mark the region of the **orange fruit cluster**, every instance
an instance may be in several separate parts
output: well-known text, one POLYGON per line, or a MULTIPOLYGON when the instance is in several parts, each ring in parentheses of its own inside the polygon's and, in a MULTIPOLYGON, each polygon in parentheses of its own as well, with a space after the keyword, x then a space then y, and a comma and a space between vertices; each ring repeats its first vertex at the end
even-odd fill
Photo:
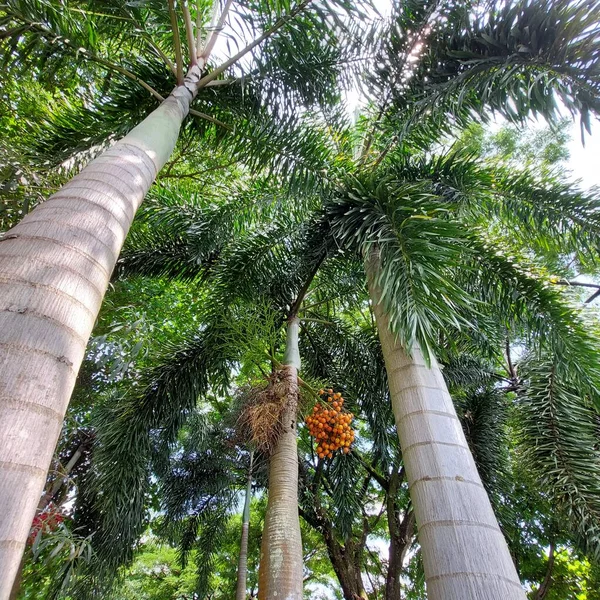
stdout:
POLYGON ((344 400, 340 392, 334 393, 333 389, 324 390, 320 389, 319 394, 325 397, 327 404, 320 403, 316 404, 311 415, 307 416, 305 421, 310 433, 316 440, 317 445, 316 450, 320 459, 332 458, 334 453, 340 449, 347 455, 350 451, 350 447, 354 440, 354 432, 350 426, 354 415, 343 410, 344 400))

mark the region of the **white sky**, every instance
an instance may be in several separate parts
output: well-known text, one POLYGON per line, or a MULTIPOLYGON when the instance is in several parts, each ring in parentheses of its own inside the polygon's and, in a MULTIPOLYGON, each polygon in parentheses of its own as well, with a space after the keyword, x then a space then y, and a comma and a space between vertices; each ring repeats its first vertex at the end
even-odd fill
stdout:
POLYGON ((582 146, 579 123, 577 120, 571 127, 571 141, 568 146, 570 154, 568 165, 575 179, 581 179, 584 187, 588 188, 594 185, 600 186, 600 124, 597 120, 592 123, 592 136, 586 134, 585 141, 585 147, 582 146))

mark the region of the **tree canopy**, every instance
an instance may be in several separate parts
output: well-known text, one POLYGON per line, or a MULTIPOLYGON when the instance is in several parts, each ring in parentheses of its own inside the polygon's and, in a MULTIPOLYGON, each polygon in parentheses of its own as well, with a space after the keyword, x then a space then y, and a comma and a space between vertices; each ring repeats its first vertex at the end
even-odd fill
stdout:
POLYGON ((390 400, 391 390, 364 266, 376 254, 375 284, 397 343, 440 364, 468 445, 521 580, 531 600, 596 599, 600 576, 599 326, 594 304, 599 292, 600 195, 572 181, 565 167, 565 111, 579 119, 583 138, 600 110, 598 2, 556 0, 478 3, 397 1, 384 17, 368 2, 253 1, 210 3, 5 1, 0 4, 0 119, 5 135, 0 144, 0 226, 7 231, 85 164, 133 128, 181 83, 187 54, 216 42, 175 148, 134 219, 87 349, 22 564, 20 598, 231 598, 235 594, 242 507, 248 476, 252 482, 247 591, 257 598, 261 537, 267 509, 269 450, 248 433, 244 415, 260 393, 271 389, 284 361, 287 319, 299 317, 300 387, 298 419, 298 505, 302 530, 305 598, 426 598, 422 544, 390 400), (319 389, 339 393, 353 432, 352 445, 322 456, 309 420, 315 406, 326 405, 319 389), (361 94, 361 110, 351 116, 344 105, 350 89, 361 94), (535 132, 527 128, 531 115, 549 123, 535 132), (258 458, 250 473, 250 452, 258 458))

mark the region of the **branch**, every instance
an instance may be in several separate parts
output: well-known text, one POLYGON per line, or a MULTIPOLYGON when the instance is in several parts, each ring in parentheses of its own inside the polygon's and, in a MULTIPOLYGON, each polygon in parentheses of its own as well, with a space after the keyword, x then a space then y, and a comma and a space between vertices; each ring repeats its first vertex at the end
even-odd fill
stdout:
POLYGON ((555 282, 556 285, 583 287, 592 288, 596 290, 593 294, 584 301, 584 304, 589 304, 600 296, 600 284, 598 284, 568 280, 560 280, 555 282))
POLYGON ((189 8, 187 0, 184 0, 182 4, 182 8, 184 19, 188 49, 190 62, 190 66, 197 65, 197 52, 195 42, 195 38, 193 29, 193 25, 189 8))
POLYGON ((183 61, 181 43, 177 20, 177 16, 175 10, 175 0, 168 0, 169 11, 174 40, 174 44, 176 56, 176 60, 177 82, 178 86, 183 85, 184 83, 183 61))
POLYGON ((552 581, 552 574, 554 566, 555 556, 554 552, 555 548, 553 541, 550 545, 549 551, 548 564, 544 580, 534 595, 532 600, 544 600, 550 588, 552 581))
POLYGON ((386 146, 377 159, 374 163, 372 168, 375 169, 380 165, 387 155, 398 142, 398 136, 394 136, 390 142, 386 146))
MULTIPOLYGON (((204 59, 205 64, 206 64, 215 45, 218 37, 223 28, 230 8, 232 4, 233 0, 227 0, 219 19, 210 36, 199 57, 204 59)), ((218 0, 214 1, 218 3, 218 0)))
POLYGON ((324 253, 317 261, 313 269, 310 273, 307 279, 302 287, 299 292, 294 302, 291 307, 288 315, 288 319, 296 317, 299 311, 301 305, 311 284, 315 277, 321 265, 325 258, 326 254, 324 253))
POLYGON ((231 66, 261 43, 280 29, 305 8, 313 0, 305 0, 287 15, 279 19, 273 26, 243 49, 200 80, 197 85, 198 90, 204 87, 210 82, 214 80, 231 66))
POLYGON ((506 356, 510 381, 514 386, 517 381, 518 383, 518 378, 516 370, 512 361, 510 347, 510 341, 507 336, 505 348, 505 352, 506 356))
POLYGON ((174 165, 176 161, 172 161, 169 165, 167 171, 163 174, 159 175, 161 179, 168 178, 193 177, 198 177, 207 173, 210 172, 228 168, 236 164, 237 164, 237 160, 229 163, 217 165, 215 166, 191 173, 171 173, 171 170, 174 165))
POLYGON ((556 285, 583 287, 593 288, 599 290, 600 288, 600 284, 598 284, 568 280, 560 280, 555 282, 556 285))
POLYGON ((203 44, 202 33, 202 21, 201 0, 197 0, 196 5, 196 59, 199 58, 202 51, 203 44))
POLYGON ((92 53, 88 49, 77 46, 63 37, 57 35, 49 29, 38 23, 29 20, 19 13, 14 13, 15 17, 26 23, 29 28, 34 29, 38 31, 54 43, 59 43, 66 47, 70 48, 79 54, 85 55, 88 59, 109 69, 113 70, 134 81, 140 85, 159 100, 163 101, 164 97, 155 89, 143 80, 127 69, 92 53))
POLYGON ((587 304, 591 303, 593 301, 600 296, 600 289, 597 290, 597 291, 588 298, 586 299, 584 303, 587 304))
POLYGON ((118 65, 90 53, 84 49, 81 49, 81 53, 86 55, 93 61, 115 71, 136 82, 140 85, 160 101, 164 101, 165 99, 159 92, 143 80, 130 71, 118 65))
POLYGON ((304 317, 301 317, 298 319, 302 322, 311 322, 318 323, 329 326, 333 326, 336 325, 332 322, 321 319, 304 317))
POLYGON ((299 516, 306 522, 319 532, 323 532, 323 525, 319 521, 318 516, 310 514, 306 511, 299 505, 298 508, 299 516))
POLYGON ((233 131, 233 127, 230 126, 221 121, 202 112, 198 111, 194 109, 190 109, 189 112, 190 115, 196 116, 214 123, 230 131, 233 131))
POLYGON ((355 450, 353 449, 351 453, 363 466, 367 471, 377 482, 383 490, 387 493, 389 490, 390 484, 388 480, 382 475, 369 463, 355 450))
POLYGON ((157 44, 153 41, 152 37, 145 32, 143 32, 142 35, 143 39, 145 39, 148 44, 164 62, 174 75, 177 75, 177 71, 176 67, 170 59, 157 44))
POLYGON ((206 87, 212 87, 230 85, 237 83, 242 81, 241 77, 236 79, 224 80, 217 80, 219 81, 214 80, 206 85, 206 87))

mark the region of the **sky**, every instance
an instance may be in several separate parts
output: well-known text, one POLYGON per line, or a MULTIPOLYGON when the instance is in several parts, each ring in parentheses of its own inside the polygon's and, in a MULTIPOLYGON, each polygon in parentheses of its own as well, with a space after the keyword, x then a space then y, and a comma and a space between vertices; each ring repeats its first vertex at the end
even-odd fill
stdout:
POLYGON ((586 134, 585 143, 585 147, 582 145, 579 124, 577 120, 571 127, 571 140, 568 146, 570 154, 568 165, 575 179, 582 179, 582 184, 586 189, 594 185, 600 186, 600 124, 597 120, 592 123, 592 136, 586 134))

